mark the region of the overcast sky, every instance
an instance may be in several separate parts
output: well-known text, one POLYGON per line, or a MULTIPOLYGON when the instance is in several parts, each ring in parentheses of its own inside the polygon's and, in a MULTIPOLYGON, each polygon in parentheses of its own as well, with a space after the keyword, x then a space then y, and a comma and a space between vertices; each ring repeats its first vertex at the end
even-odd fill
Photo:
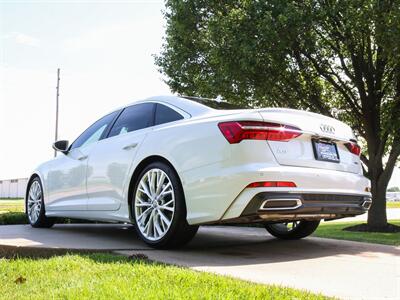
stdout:
MULTIPOLYGON (((170 94, 169 88, 162 80, 154 63, 153 54, 158 54, 162 43, 165 23, 162 16, 163 1, 8 1, 0 0, 0 179, 27 177, 40 162, 50 159, 53 154, 51 147, 54 137, 56 68, 61 67, 60 115, 59 138, 71 141, 91 123, 114 108, 149 96, 170 94)), ((400 185, 400 171, 397 169, 390 185, 400 185)))

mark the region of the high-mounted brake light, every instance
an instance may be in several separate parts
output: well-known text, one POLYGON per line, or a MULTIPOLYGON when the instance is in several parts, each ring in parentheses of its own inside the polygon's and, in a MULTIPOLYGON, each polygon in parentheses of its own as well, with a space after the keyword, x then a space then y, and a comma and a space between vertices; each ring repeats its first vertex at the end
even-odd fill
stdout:
POLYGON ((250 183, 247 187, 247 188, 266 187, 297 187, 295 183, 294 182, 282 181, 265 181, 261 182, 256 182, 250 183))
POLYGON ((224 122, 217 124, 222 133, 231 145, 232 144, 239 143, 243 140, 247 139, 252 140, 260 140, 283 141, 288 141, 301 135, 301 131, 299 128, 292 126, 274 123, 253 121, 234 121, 230 122, 224 122))
POLYGON ((355 155, 360 156, 361 152, 361 148, 358 144, 351 142, 350 143, 346 143, 345 145, 348 150, 355 155))

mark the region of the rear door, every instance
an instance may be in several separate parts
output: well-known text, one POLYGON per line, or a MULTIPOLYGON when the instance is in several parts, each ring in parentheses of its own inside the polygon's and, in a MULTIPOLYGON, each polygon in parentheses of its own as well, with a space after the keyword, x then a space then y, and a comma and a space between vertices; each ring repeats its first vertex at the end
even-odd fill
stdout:
POLYGON ((349 126, 337 120, 322 115, 298 110, 286 109, 260 109, 259 112, 262 116, 265 122, 281 123, 297 127, 301 130, 302 134, 298 137, 287 142, 277 141, 267 141, 278 163, 282 165, 306 167, 336 170, 354 173, 361 173, 361 166, 359 156, 351 153, 345 144, 355 140, 354 134, 349 126))
POLYGON ((146 136, 152 128, 154 121, 155 103, 141 103, 127 107, 123 110, 111 128, 106 139, 99 142, 93 150, 88 161, 87 191, 88 199, 87 204, 88 210, 106 211, 111 211, 118 210, 124 200, 125 201, 123 193, 124 186, 129 180, 128 175, 131 164, 139 148, 146 136))

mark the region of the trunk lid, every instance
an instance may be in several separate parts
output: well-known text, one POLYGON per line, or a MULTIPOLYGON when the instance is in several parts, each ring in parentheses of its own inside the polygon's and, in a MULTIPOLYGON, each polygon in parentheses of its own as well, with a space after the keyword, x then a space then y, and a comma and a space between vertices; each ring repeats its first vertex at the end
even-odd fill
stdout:
POLYGON ((359 157, 350 152, 345 145, 351 140, 355 142, 355 137, 350 127, 344 123, 334 119, 319 114, 298 110, 290 109, 269 108, 265 109, 261 109, 255 110, 260 113, 264 121, 294 126, 300 128, 302 132, 301 136, 285 142, 281 141, 267 141, 278 163, 282 165, 328 169, 354 173, 362 173, 361 165, 359 157), (316 153, 324 150, 317 150, 318 146, 314 143, 325 142, 336 145, 339 162, 324 161, 316 159, 316 153))

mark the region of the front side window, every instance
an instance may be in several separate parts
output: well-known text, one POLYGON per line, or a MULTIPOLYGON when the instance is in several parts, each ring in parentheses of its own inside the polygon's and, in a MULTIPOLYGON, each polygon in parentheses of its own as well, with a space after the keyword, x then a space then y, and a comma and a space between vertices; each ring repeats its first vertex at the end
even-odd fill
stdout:
POLYGON ((161 104, 157 104, 156 110, 155 121, 155 125, 157 125, 175 121, 183 119, 183 116, 174 110, 166 106, 161 104))
POLYGON ((114 124, 109 134, 109 137, 115 136, 126 133, 145 128, 149 127, 153 125, 154 105, 156 105, 152 103, 144 103, 135 105, 125 108, 114 124))
POLYGON ((92 143, 99 141, 101 138, 106 129, 111 123, 117 114, 119 112, 114 112, 112 113, 107 115, 97 121, 87 129, 75 140, 70 149, 72 149, 86 146, 92 143))

